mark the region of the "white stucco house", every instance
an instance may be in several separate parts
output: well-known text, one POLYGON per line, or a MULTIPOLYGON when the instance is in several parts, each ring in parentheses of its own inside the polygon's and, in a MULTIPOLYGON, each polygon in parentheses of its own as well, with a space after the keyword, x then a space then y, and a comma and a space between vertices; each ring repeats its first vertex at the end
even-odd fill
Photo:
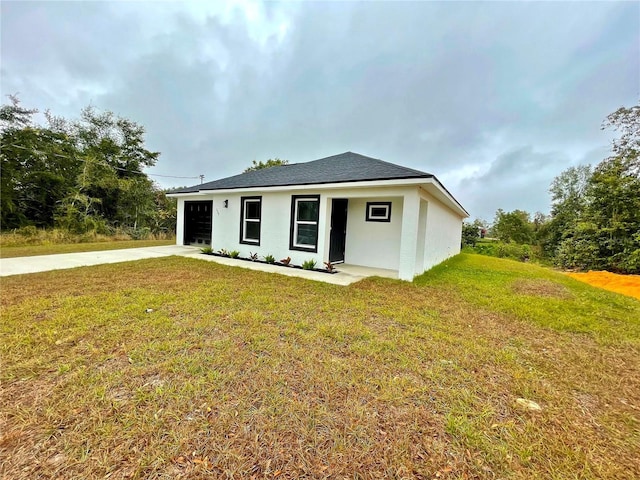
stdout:
POLYGON ((168 194, 178 200, 177 231, 177 244, 207 246, 215 249, 238 250, 246 258, 251 251, 261 256, 272 255, 277 259, 290 257, 293 265, 314 259, 321 266, 326 261, 393 270, 397 271, 400 279, 409 280, 460 251, 462 220, 470 215, 434 175, 350 152, 341 154, 313 161, 279 166, 253 171, 174 191, 168 194))

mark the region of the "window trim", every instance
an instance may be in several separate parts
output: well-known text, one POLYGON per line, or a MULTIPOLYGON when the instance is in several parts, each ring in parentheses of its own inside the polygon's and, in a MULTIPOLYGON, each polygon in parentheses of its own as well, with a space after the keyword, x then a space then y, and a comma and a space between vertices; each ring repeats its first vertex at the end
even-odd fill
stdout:
POLYGON ((391 222, 391 214, 392 202, 366 202, 366 222, 391 222), (371 215, 373 208, 379 208, 381 207, 386 208, 386 213, 384 217, 371 215))
POLYGON ((239 243, 249 245, 260 246, 261 238, 262 209, 262 196, 241 196, 240 227, 240 234, 239 243), (245 230, 245 222, 251 222, 258 223, 258 240, 250 239, 246 239, 244 234, 245 230), (252 203, 257 202, 259 206, 259 214, 258 219, 249 219, 245 218, 246 212, 246 207, 247 203, 252 203))
POLYGON ((318 241, 320 233, 319 225, 320 205, 320 195, 292 195, 291 206, 290 229, 290 242, 289 249, 293 250, 317 253, 318 249, 318 241), (309 246, 300 245, 295 243, 295 239, 297 235, 297 226, 299 223, 304 224, 316 224, 316 232, 315 245, 309 246), (297 222, 297 210, 298 202, 303 200, 316 201, 318 205, 316 218, 312 221, 307 221, 297 222))

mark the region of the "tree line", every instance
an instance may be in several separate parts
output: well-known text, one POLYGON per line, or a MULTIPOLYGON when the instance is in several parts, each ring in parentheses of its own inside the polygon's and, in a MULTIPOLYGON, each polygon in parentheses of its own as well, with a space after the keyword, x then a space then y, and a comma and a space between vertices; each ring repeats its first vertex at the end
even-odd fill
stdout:
POLYGON ((525 259, 536 255, 563 268, 587 270, 605 270, 622 273, 640 274, 640 104, 629 108, 623 107, 609 115, 603 124, 603 128, 612 128, 621 134, 613 143, 611 155, 594 167, 584 165, 568 168, 553 180, 550 187, 552 199, 550 216, 539 213, 533 215, 521 210, 506 212, 501 209, 497 211, 491 227, 485 222, 478 220, 463 226, 463 245, 484 253, 518 257, 525 259), (498 239, 503 245, 491 245, 486 242, 478 243, 480 228, 488 228, 488 234, 498 239))
POLYGON ((10 103, 0 106, 0 159, 2 171, 0 186, 0 226, 2 230, 15 229, 29 226, 43 228, 57 227, 80 234, 92 231, 107 234, 122 231, 136 238, 147 233, 172 233, 175 229, 176 203, 143 172, 143 168, 153 166, 160 155, 145 148, 144 128, 132 121, 109 112, 99 112, 90 106, 82 110, 78 119, 70 120, 44 112, 45 125, 37 124, 34 118, 39 110, 24 108, 15 96, 10 96, 10 103))
MULTIPOLYGON (((4 230, 31 227, 47 228, 56 227, 78 234, 90 232, 109 234, 118 231, 128 233, 136 239, 148 233, 175 232, 176 204, 142 170, 154 165, 160 154, 145 148, 144 128, 131 120, 89 107, 82 110, 78 119, 70 120, 44 112, 44 126, 34 121, 37 110, 22 107, 17 98, 10 96, 10 103, 0 106, 0 228, 4 230)), ((583 165, 569 168, 554 179, 550 187, 552 201, 550 214, 497 210, 492 226, 480 219, 463 225, 463 245, 478 252, 522 259, 539 258, 564 268, 579 269, 599 269, 625 273, 640 273, 640 104, 629 108, 622 107, 607 117, 602 128, 612 128, 621 134, 613 143, 611 155, 594 167, 583 165), (498 239, 498 243, 479 241, 481 230, 498 239)), ((245 172, 289 163, 278 158, 254 163, 245 172)))

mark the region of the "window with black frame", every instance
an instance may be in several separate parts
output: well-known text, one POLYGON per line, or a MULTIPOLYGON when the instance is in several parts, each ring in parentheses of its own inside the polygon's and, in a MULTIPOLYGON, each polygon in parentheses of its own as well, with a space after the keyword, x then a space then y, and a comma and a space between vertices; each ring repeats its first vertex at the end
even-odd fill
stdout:
POLYGON ((262 197, 241 197, 241 214, 240 237, 240 243, 245 244, 260 245, 261 219, 261 209, 262 197))
POLYGON ((319 195, 312 195, 308 196, 292 196, 291 228, 290 235, 290 248, 294 250, 300 250, 317 252, 319 215, 319 195))
POLYGON ((391 216, 391 202, 366 202, 366 222, 390 222, 391 216))

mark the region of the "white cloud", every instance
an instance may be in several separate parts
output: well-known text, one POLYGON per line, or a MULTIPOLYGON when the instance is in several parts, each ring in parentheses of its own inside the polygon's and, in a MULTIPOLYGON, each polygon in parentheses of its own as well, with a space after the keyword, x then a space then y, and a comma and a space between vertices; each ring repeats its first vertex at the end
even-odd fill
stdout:
MULTIPOLYGON (((491 218, 496 208, 542 210, 549 204, 546 190, 552 178, 570 165, 604 158, 610 134, 599 131, 601 120, 618 106, 636 103, 640 81, 640 5, 632 3, 340 3, 236 2, 4 2, 2 19, 2 93, 20 92, 24 104, 74 117, 88 102, 131 118, 147 127, 149 148, 163 152, 154 172, 179 175, 205 174, 210 179, 238 173, 253 161, 277 156, 294 161, 305 161, 349 150, 435 173, 472 214, 491 218)), ((182 185, 182 180, 162 180, 165 186, 182 185)))

